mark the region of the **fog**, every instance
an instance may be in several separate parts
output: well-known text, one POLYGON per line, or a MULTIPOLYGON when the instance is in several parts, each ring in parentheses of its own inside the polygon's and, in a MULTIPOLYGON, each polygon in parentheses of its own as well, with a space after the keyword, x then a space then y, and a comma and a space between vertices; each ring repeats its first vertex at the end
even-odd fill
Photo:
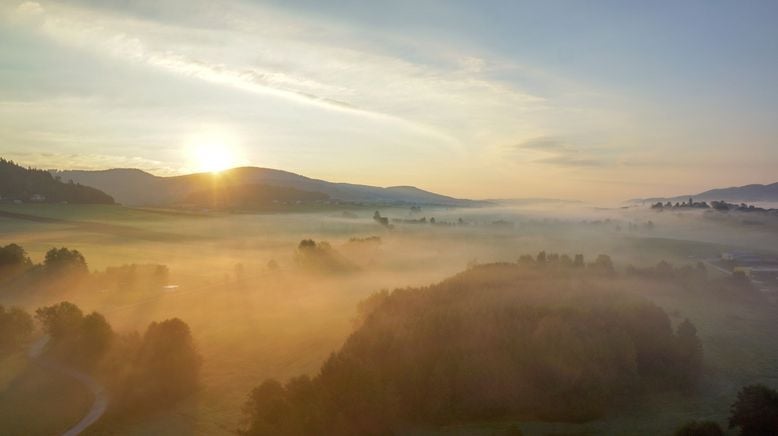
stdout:
MULTIPOLYGON (((762 253, 778 247, 773 216, 758 225, 744 224, 742 218, 712 216, 706 212, 657 212, 643 205, 603 208, 577 202, 531 201, 482 208, 382 207, 377 211, 389 220, 386 226, 374 219, 375 207, 293 214, 242 214, 134 209, 117 206, 21 205, 8 210, 58 221, 45 222, 7 217, 0 218, 3 244, 15 243, 24 248, 33 263, 42 262, 47 251, 56 246, 78 250, 86 260, 90 274, 79 279, 33 280, 18 275, 4 280, 0 304, 34 313, 39 308, 68 300, 86 313, 99 311, 117 334, 146 331, 148 324, 178 317, 188 325, 202 363, 197 390, 171 406, 173 411, 120 422, 123 433, 226 434, 245 426, 244 404, 251 389, 267 379, 285 380, 302 375, 315 376, 326 359, 344 344, 357 326, 358 304, 378 291, 430 285, 478 265, 500 262, 516 263, 522 255, 539 253, 582 254, 588 264, 602 254, 609 255, 619 275, 629 267, 651 267, 664 260, 678 267, 718 259, 723 252, 742 250, 762 253)), ((766 312, 749 300, 675 293, 667 287, 637 281, 619 284, 621 290, 656 303, 669 313, 675 326, 687 317, 699 328, 709 370, 721 374, 703 381, 703 394, 689 398, 673 394, 669 400, 679 411, 660 428, 667 431, 696 416, 687 412, 702 403, 714 409, 709 415, 723 422, 728 404, 742 383, 778 376, 773 366, 767 373, 714 359, 732 351, 736 333, 718 330, 717 321, 735 316, 757 325, 772 319, 773 306, 766 312)), ((634 411, 621 410, 610 419, 624 428, 637 420, 634 411)), ((557 428, 535 423, 523 428, 526 434, 540 434, 557 428)), ((574 427, 604 435, 611 431, 599 421, 599 427, 574 427)), ((744 355, 762 349, 757 335, 748 338, 756 342, 740 353, 744 355)), ((708 266, 709 279, 727 275, 708 266)), ((488 426, 472 428, 473 432, 491 432, 488 426)), ((644 415, 660 412, 649 408, 644 415)))

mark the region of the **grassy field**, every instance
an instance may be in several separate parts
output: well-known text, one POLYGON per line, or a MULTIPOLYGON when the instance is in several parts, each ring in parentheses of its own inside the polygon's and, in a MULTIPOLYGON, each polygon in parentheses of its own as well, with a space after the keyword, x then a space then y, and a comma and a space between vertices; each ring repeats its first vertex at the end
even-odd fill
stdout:
POLYGON ((4 435, 16 435, 25 436, 58 434, 76 424, 86 412, 91 404, 92 397, 78 382, 55 371, 51 371, 27 360, 22 352, 0 359, 0 428, 4 435))
MULTIPOLYGON (((231 434, 241 423, 241 407, 250 389, 269 377, 282 379, 301 374, 314 374, 328 354, 339 347, 350 332, 357 302, 379 289, 430 284, 464 269, 469 262, 514 261, 519 255, 542 250, 585 254, 589 260, 599 253, 611 253, 618 266, 654 264, 663 258, 680 265, 736 247, 731 236, 706 228, 704 233, 682 218, 663 217, 652 232, 627 232, 616 227, 647 218, 603 216, 584 215, 545 219, 535 211, 429 209, 421 214, 452 222, 462 217, 469 225, 456 227, 398 225, 391 231, 372 222, 372 210, 352 210, 359 218, 348 218, 337 212, 294 214, 193 214, 170 211, 132 209, 119 206, 25 205, 0 205, 0 244, 14 242, 23 246, 37 263, 51 246, 66 246, 83 252, 92 271, 129 263, 158 263, 170 266, 171 282, 180 286, 172 291, 151 290, 125 294, 95 290, 64 289, 48 294, 0 294, 0 304, 18 304, 30 309, 66 299, 105 315, 117 331, 143 330, 152 321, 178 316, 188 322, 205 360, 200 394, 168 411, 122 428, 121 434, 231 434), (298 242, 305 237, 327 241, 362 268, 360 273, 343 276, 305 275, 296 270, 293 255, 298 242), (381 246, 367 251, 354 249, 348 242, 350 237, 381 236, 381 246), (281 266, 277 273, 269 273, 265 264, 272 259, 281 266), (515 224, 509 227, 490 225, 496 220, 509 220, 515 224), (239 263, 245 272, 241 282, 235 272, 239 263), (44 218, 35 221, 18 215, 44 218)), ((774 307, 763 308, 675 293, 652 294, 648 296, 674 314, 676 322, 687 316, 699 327, 708 358, 707 376, 702 392, 698 396, 658 395, 619 411, 605 421, 573 426, 523 422, 520 427, 529 435, 566 433, 627 435, 632 434, 669 434, 677 425, 691 418, 711 418, 723 423, 738 387, 752 381, 778 382, 778 347, 770 332, 775 325, 774 307)), ((22 367, 11 359, 0 373, 0 386, 11 386, 23 395, 35 388, 28 377, 8 376, 22 367)), ((491 434, 506 423, 419 430, 419 434, 491 434)), ((49 377, 47 381, 77 396, 76 388, 49 377)), ((407 209, 381 210, 385 216, 409 217, 407 209)), ((22 420, 32 419, 27 415, 5 411, 2 416, 22 420)), ((742 233, 743 241, 764 237, 758 234, 742 233)), ((28 368, 18 374, 35 374, 36 368, 28 368)), ((82 402, 71 400, 73 414, 82 402)), ((64 424, 66 412, 54 421, 64 424)))

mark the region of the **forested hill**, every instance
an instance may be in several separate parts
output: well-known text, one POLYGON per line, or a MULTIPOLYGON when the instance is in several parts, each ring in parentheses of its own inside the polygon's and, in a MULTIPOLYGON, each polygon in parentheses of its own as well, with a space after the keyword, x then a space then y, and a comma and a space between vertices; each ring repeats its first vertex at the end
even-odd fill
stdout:
MULTIPOLYGON (((301 190, 307 193, 317 193, 333 200, 349 202, 393 204, 416 204, 454 206, 478 206, 488 204, 486 202, 455 198, 427 191, 411 186, 400 186, 384 187, 327 181, 311 178, 286 171, 267 168, 251 167, 242 167, 221 171, 217 179, 229 195, 237 198, 245 195, 248 188, 267 191, 268 187, 293 189, 294 195, 299 195, 301 190), (234 188, 242 192, 231 193, 234 188)), ((113 196, 119 202, 126 205, 151 206, 173 206, 187 204, 192 196, 213 189, 214 175, 210 173, 199 173, 165 177, 153 175, 138 169, 110 169, 99 171, 86 171, 70 170, 53 172, 63 180, 84 183, 103 190, 113 196)), ((281 193, 277 188, 275 194, 281 193)))
POLYGON ((739 203, 742 202, 778 202, 778 182, 770 184, 753 184, 735 187, 712 189, 704 192, 673 197, 659 197, 634 199, 630 201, 647 203, 664 202, 669 201, 673 203, 687 200, 691 197, 695 201, 723 201, 739 203))
POLYGON ((49 203, 62 202, 92 204, 114 204, 114 199, 103 191, 76 183, 64 183, 47 171, 43 170, 23 167, 11 161, 0 158, 0 199, 4 201, 20 200, 27 202, 44 202, 49 203))

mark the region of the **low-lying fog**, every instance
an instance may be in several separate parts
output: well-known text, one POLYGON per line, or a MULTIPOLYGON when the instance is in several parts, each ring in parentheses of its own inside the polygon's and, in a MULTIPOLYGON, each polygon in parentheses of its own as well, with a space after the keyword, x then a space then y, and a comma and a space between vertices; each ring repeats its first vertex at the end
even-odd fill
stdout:
POLYGON ((630 264, 649 267, 664 259, 676 265, 712 258, 727 250, 769 250, 778 247, 774 221, 759 225, 744 224, 740 218, 712 216, 703 212, 656 212, 645 206, 599 208, 575 202, 529 202, 522 204, 483 208, 378 208, 379 216, 389 218, 383 223, 374 218, 375 208, 300 214, 254 214, 178 213, 105 206, 19 206, 25 214, 62 219, 56 222, 35 222, 0 217, 3 244, 16 243, 23 247, 34 262, 40 262, 48 249, 62 246, 82 252, 94 278, 76 283, 52 284, 45 289, 24 289, 24 283, 6 287, 0 302, 6 306, 19 305, 32 313, 36 308, 66 300, 77 304, 85 313, 95 310, 103 314, 117 332, 143 331, 150 322, 178 317, 188 323, 203 358, 202 388, 196 396, 177 407, 180 413, 135 423, 128 428, 139 434, 162 428, 170 432, 216 434, 237 428, 242 420, 241 409, 249 390, 268 377, 283 379, 302 374, 315 375, 323 361, 343 343, 353 329, 357 303, 379 290, 433 284, 478 263, 516 262, 520 255, 540 252, 582 254, 588 263, 602 253, 610 255, 618 271, 630 264), (160 282, 146 282, 142 274, 116 279, 106 269, 133 264, 165 265, 168 271, 160 282), (316 250, 326 250, 325 260, 308 254, 301 240, 314 240, 316 250))

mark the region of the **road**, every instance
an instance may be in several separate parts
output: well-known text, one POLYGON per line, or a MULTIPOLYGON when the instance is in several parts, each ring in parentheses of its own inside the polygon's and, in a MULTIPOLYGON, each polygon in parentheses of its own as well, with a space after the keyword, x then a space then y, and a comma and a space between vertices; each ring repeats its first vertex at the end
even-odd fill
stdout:
POLYGON ((49 340, 49 336, 45 335, 33 343, 28 350, 28 357, 36 361, 36 363, 47 369, 59 372, 67 376, 75 379, 87 388, 91 393, 94 399, 91 407, 85 416, 74 426, 63 433, 63 436, 74 436, 79 434, 99 419, 104 413, 108 405, 108 396, 103 387, 91 376, 83 372, 43 358, 42 354, 49 340))

